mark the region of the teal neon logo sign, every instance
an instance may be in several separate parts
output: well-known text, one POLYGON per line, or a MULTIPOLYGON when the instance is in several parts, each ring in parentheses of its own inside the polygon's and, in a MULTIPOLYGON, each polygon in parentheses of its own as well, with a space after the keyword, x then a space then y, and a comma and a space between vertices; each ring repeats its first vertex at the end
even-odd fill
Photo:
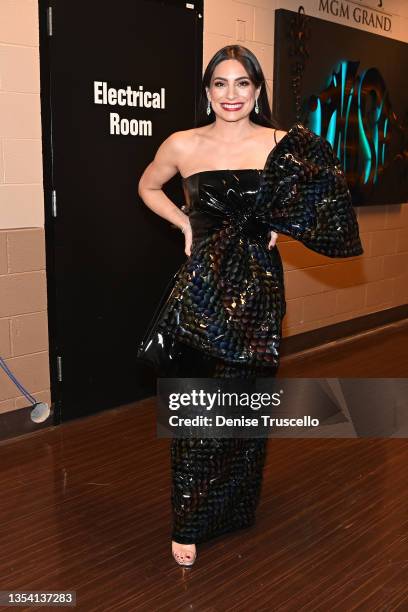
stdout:
POLYGON ((329 141, 338 157, 350 183, 356 185, 357 183, 374 185, 378 182, 387 162, 387 154, 389 149, 390 135, 389 123, 391 116, 395 121, 396 117, 391 108, 390 98, 383 78, 376 68, 370 68, 358 74, 359 62, 341 60, 328 78, 326 88, 318 95, 312 95, 308 102, 308 127, 317 134, 323 136, 329 141))

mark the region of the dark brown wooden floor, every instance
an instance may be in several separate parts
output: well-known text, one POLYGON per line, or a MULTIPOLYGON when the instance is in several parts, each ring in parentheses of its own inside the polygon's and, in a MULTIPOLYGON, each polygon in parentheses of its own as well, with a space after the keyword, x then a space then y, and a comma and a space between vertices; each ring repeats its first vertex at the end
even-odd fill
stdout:
MULTIPOLYGON (((405 439, 270 439, 262 495, 255 527, 199 545, 197 562, 191 570, 177 567, 170 554, 170 497, 169 440, 156 438, 154 400, 147 400, 136 405, 113 410, 0 444, 1 485, 0 518, 0 590, 77 590, 77 610, 82 611, 246 611, 408 611, 408 445, 405 439)), ((407 376, 408 331, 373 335, 343 349, 334 348, 324 354, 283 362, 281 376, 407 376)))
POLYGON ((330 348, 323 352, 319 350, 303 355, 283 359, 279 371, 279 377, 346 377, 387 378, 408 377, 408 324, 405 320, 384 327, 378 332, 371 331, 357 338, 332 344, 330 348))

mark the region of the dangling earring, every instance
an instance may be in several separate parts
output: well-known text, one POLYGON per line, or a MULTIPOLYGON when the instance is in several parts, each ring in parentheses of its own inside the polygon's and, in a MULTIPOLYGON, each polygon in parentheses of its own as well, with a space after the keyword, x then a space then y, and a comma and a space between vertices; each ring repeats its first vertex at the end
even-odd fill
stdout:
POLYGON ((256 114, 260 114, 259 113, 258 98, 256 98, 255 106, 254 109, 256 114))
POLYGON ((209 114, 210 116, 211 110, 211 106, 210 101, 208 98, 208 103, 206 111, 208 116, 209 114))

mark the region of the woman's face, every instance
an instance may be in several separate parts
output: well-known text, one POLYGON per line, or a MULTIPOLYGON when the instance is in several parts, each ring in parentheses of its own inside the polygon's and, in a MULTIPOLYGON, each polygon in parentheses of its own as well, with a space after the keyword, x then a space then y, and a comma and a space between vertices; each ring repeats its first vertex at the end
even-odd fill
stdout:
POLYGON ((209 88, 206 88, 207 92, 207 97, 210 99, 212 108, 215 114, 224 120, 229 121, 236 121, 249 115, 253 109, 261 88, 256 89, 243 65, 237 60, 231 59, 220 62, 216 67, 212 76, 209 88))

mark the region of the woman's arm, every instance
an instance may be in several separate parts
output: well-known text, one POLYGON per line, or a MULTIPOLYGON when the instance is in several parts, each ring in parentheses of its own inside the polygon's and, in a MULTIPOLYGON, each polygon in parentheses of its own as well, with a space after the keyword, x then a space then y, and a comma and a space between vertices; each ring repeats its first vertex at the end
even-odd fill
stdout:
POLYGON ((138 183, 138 194, 146 205, 154 212, 182 230, 185 236, 185 251, 187 255, 191 255, 191 228, 188 216, 176 205, 168 198, 161 187, 174 176, 178 171, 178 161, 183 154, 186 154, 187 139, 186 135, 181 132, 175 132, 168 137, 159 147, 153 160, 145 169, 138 183))

